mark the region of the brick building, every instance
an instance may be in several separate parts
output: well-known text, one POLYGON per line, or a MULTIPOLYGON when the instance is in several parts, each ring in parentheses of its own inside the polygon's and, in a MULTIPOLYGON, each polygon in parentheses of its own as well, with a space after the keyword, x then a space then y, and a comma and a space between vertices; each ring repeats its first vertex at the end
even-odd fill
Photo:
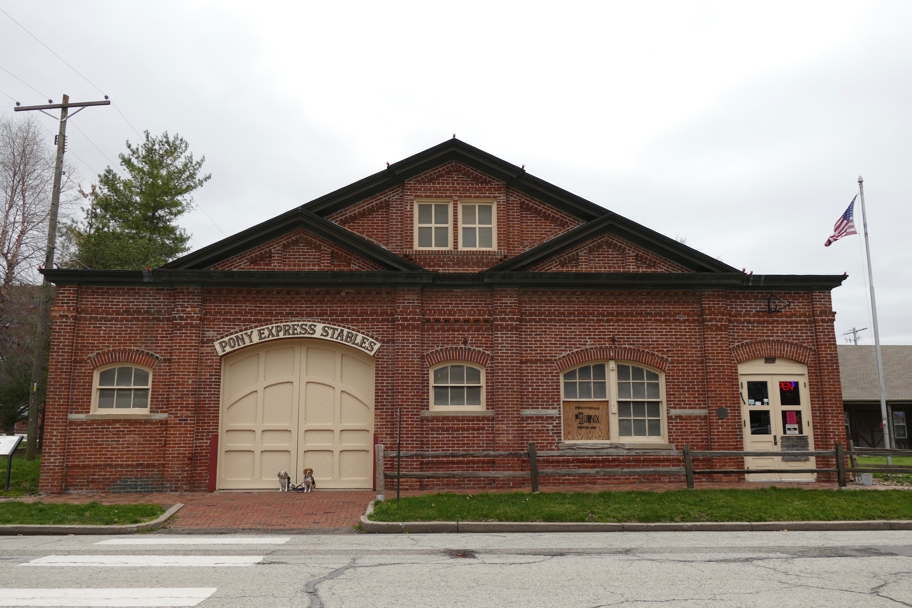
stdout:
MULTIPOLYGON (((403 450, 522 450, 533 440, 541 450, 603 449, 604 457, 578 459, 584 467, 653 466, 686 443, 697 449, 829 449, 845 437, 830 293, 845 277, 747 274, 533 176, 517 167, 453 138, 371 176, 149 272, 53 270, 44 274, 57 285, 41 480, 42 492, 238 489, 277 488, 276 472, 314 468, 320 488, 371 488, 374 443, 394 447, 401 407, 403 450)), ((814 458, 745 459, 750 468, 793 467, 800 479, 814 458)), ((405 469, 467 467, 463 462, 408 460, 405 469)), ((492 480, 428 480, 425 485, 491 487, 492 480)), ((518 460, 473 461, 472 467, 507 469, 523 466, 518 460)), ((546 483, 571 483, 573 478, 552 478, 546 483)))

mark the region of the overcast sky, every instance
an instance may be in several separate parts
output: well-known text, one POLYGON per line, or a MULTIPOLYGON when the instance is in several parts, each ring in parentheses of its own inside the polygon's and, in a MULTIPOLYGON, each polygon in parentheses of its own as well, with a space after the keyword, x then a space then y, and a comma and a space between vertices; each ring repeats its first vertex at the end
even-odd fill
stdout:
MULTIPOLYGON (((838 342, 851 327, 871 327, 862 236, 848 237, 825 249, 823 245, 864 178, 881 339, 885 344, 912 344, 912 246, 912 2, 495 2, 155 2, 0 2, 0 90, 0 111, 11 116, 14 99, 30 106, 69 94, 73 102, 110 96, 116 107, 88 108, 70 122, 68 156, 86 186, 145 130, 181 134, 213 177, 195 196, 198 208, 182 220, 197 249, 350 183, 457 134, 460 139, 515 164, 525 164, 528 172, 733 265, 760 274, 850 274, 847 281, 833 292, 838 342), (36 38, 52 49, 85 78, 52 54, 36 38)), ((874 344, 871 329, 861 333, 863 344, 874 344)), ((40 119, 56 132, 54 119, 40 119)))

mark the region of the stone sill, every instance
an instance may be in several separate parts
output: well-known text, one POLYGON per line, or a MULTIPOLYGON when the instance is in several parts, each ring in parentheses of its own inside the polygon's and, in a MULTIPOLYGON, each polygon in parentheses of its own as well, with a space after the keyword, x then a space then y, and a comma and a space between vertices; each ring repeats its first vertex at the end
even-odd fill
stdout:
POLYGON ((473 256, 496 257, 505 257, 507 253, 503 250, 491 250, 459 249, 411 249, 404 252, 408 256, 473 256))
POLYGON ((168 413, 139 414, 117 413, 108 414, 106 413, 92 413, 90 414, 68 414, 67 420, 164 420, 168 418, 168 413))
POLYGON ((670 443, 660 443, 644 442, 640 443, 626 442, 592 441, 587 442, 562 442, 558 444, 558 450, 570 452, 575 451, 584 451, 603 450, 615 453, 627 450, 636 450, 675 451, 675 445, 670 443))
POLYGON ((472 410, 460 411, 438 410, 422 410, 419 415, 422 417, 494 417, 494 410, 472 410))

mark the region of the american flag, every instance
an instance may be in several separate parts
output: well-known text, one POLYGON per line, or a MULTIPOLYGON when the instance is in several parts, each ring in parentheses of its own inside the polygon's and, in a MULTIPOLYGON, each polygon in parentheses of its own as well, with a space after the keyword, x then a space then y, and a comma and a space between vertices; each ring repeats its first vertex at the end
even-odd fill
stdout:
POLYGON ((856 233, 853 217, 854 203, 858 196, 856 195, 844 213, 839 218, 834 227, 834 232, 827 240, 825 244, 827 247, 837 240, 846 236, 858 234, 856 233))

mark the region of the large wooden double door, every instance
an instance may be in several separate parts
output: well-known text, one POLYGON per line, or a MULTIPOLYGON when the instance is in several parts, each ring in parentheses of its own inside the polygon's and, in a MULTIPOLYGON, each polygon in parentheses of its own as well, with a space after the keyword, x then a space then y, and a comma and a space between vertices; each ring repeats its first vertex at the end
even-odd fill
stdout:
POLYGON ((280 340, 232 353, 223 359, 218 474, 218 489, 278 489, 278 471, 287 471, 295 483, 300 483, 303 468, 312 468, 319 488, 368 488, 372 487, 374 383, 374 360, 369 355, 348 347, 320 340, 280 340))

